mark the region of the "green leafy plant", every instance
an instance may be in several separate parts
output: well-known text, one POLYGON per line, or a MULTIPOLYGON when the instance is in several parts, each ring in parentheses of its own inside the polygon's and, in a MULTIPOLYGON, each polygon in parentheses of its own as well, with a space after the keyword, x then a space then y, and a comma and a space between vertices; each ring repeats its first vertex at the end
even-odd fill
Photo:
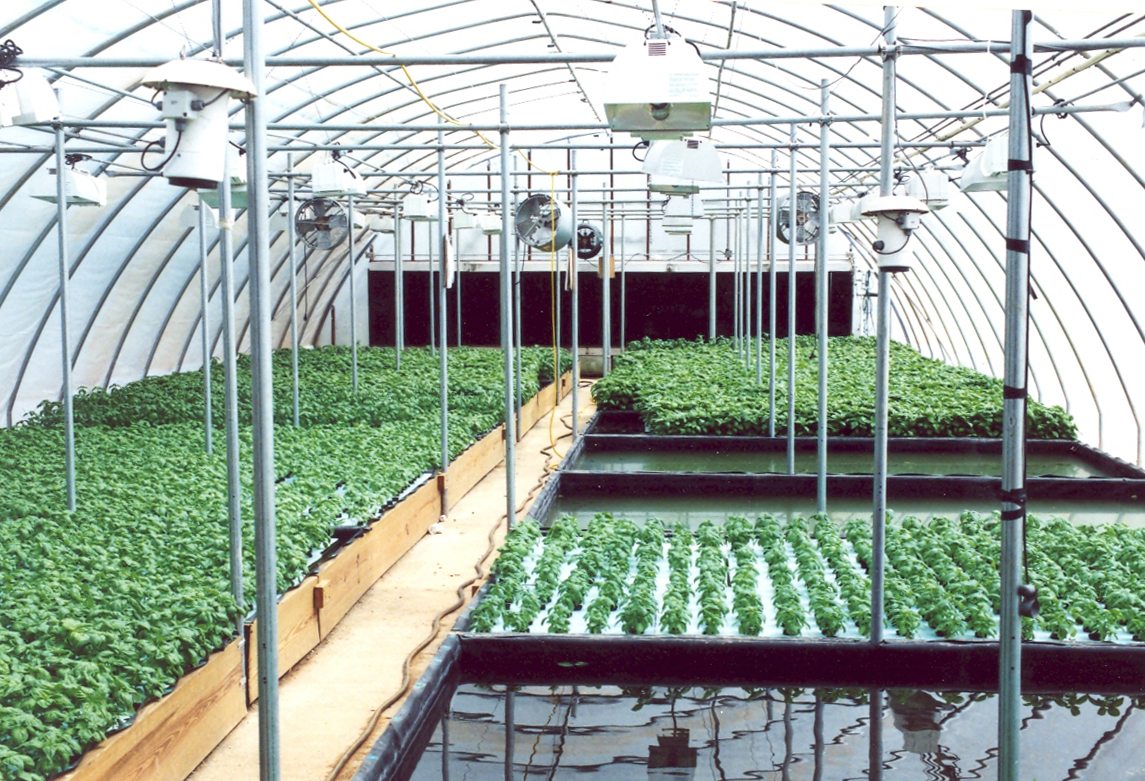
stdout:
MULTIPOLYGON (((744 366, 729 340, 701 341, 659 341, 646 339, 632 343, 616 360, 614 371, 593 386, 593 396, 600 409, 630 409, 639 412, 649 433, 656 434, 766 435, 768 428, 768 389, 755 384, 755 373, 744 366)), ((905 344, 892 342, 888 416, 890 435, 906 437, 997 437, 1001 435, 1002 380, 925 357, 905 344)), ((830 369, 828 379, 828 433, 833 436, 873 436, 875 345, 873 338, 833 337, 829 343, 830 369)), ((817 429, 818 362, 815 356, 815 337, 796 337, 795 434, 803 436, 813 435, 817 429)), ((1034 438, 1075 439, 1077 430, 1070 415, 1060 408, 1029 401, 1026 433, 1034 438)), ((777 433, 785 433, 787 422, 786 370, 789 341, 780 339, 777 343, 777 395, 777 433)))

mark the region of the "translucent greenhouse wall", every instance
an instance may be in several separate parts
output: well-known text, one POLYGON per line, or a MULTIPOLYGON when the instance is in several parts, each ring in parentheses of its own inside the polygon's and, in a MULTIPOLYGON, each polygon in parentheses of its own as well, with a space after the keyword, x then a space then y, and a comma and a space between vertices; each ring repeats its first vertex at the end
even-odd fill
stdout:
MULTIPOLYGON (((1036 54, 1034 106, 1132 104, 1128 111, 1046 115, 1036 120, 1030 355, 1031 391, 1043 402, 1062 404, 1076 417, 1084 440, 1131 461, 1140 461, 1145 417, 1145 312, 1139 295, 1145 275, 1145 146, 1141 142, 1145 52, 1126 50, 1036 54)), ((179 222, 194 196, 140 174, 138 152, 160 132, 144 127, 80 129, 67 145, 104 150, 80 166, 106 177, 109 198, 106 207, 68 210, 75 384, 100 387, 200 365, 197 231, 179 222)), ((498 84, 508 83, 510 122, 579 126, 574 129, 513 131, 513 144, 533 151, 532 192, 549 190, 548 171, 567 167, 567 144, 614 147, 577 153, 580 187, 586 202, 614 184, 625 209, 646 209, 643 177, 603 171, 640 171, 628 138, 601 130, 600 92, 608 63, 487 64, 476 62, 410 66, 423 92, 459 122, 496 123, 498 84)), ((1002 357, 1005 196, 995 193, 955 194, 948 208, 929 216, 912 247, 916 271, 894 279, 894 336, 937 358, 1001 375, 1002 357)), ((40 401, 60 395, 60 333, 54 208, 29 196, 52 163, 50 128, 6 127, 0 135, 0 421, 12 425, 40 401)), ((390 195, 435 172, 434 131, 373 129, 374 124, 432 124, 437 120, 397 67, 382 64, 324 67, 275 65, 268 74, 271 122, 325 124, 325 129, 271 129, 270 171, 285 172, 288 141, 298 170, 307 173, 318 160, 314 145, 404 145, 351 152, 348 162, 390 195)), ((652 22, 644 4, 593 1, 509 5, 493 0, 406 3, 394 11, 363 0, 330 0, 322 5, 340 24, 383 50, 404 55, 614 53, 652 22)), ((14 39, 30 58, 203 56, 211 51, 210 3, 143 0, 107 10, 79 0, 11 0, 0 18, 0 39, 14 39)), ((820 78, 830 80, 832 112, 841 117, 879 112, 881 63, 878 57, 707 60, 717 121, 818 114, 820 78)), ((665 5, 666 21, 704 52, 872 45, 884 24, 880 7, 681 1, 665 5)), ((905 55, 899 61, 898 106, 901 113, 996 109, 1007 106, 1007 53, 905 55)), ((44 72, 62 89, 65 118, 153 123, 152 92, 139 86, 144 67, 71 67, 44 72)), ((349 341, 347 259, 345 244, 333 251, 298 252, 302 343, 317 344, 349 341)), ((266 42, 269 55, 328 57, 364 53, 366 48, 338 32, 306 2, 268 7, 266 42)), ((1009 36, 1008 12, 910 9, 897 15, 899 40, 919 45, 968 40, 1005 42, 1009 36)), ((1005 129, 1005 117, 900 120, 899 169, 930 162, 956 171, 961 164, 950 148, 913 149, 917 141, 973 142, 1005 129)), ((833 191, 842 198, 871 187, 878 160, 878 123, 838 119, 829 125, 833 191)), ((725 124, 713 128, 736 189, 753 189, 771 165, 772 145, 787 146, 787 125, 725 124)), ((474 204, 485 201, 486 169, 498 189, 498 156, 470 132, 455 128, 446 132, 446 159, 454 195, 475 189, 474 204)), ((1145 29, 1139 16, 1048 11, 1033 24, 1034 40, 1138 37, 1145 29)), ((286 229, 272 227, 275 346, 288 344, 286 229)), ((642 219, 633 218, 620 256, 678 257, 688 243, 655 227, 647 254, 642 219)), ((235 221, 237 311, 242 349, 248 344, 246 217, 235 221)), ((819 123, 799 129, 798 182, 803 189, 817 187, 819 123)), ((209 322, 213 355, 221 351, 218 249, 211 233, 209 322)), ((870 225, 843 225, 857 269, 873 267, 870 225)), ((239 7, 225 2, 226 56, 241 53, 239 7)), ((359 329, 366 339, 365 270, 359 266, 359 329)), ((706 259, 707 229, 702 220, 691 242, 692 254, 706 259)), ((776 156, 781 193, 787 186, 787 149, 776 156)), ((378 236, 375 252, 393 255, 389 237, 378 236)), ((732 243, 717 222, 717 249, 732 243)), ((463 251, 480 253, 482 242, 469 240, 463 251)), ((276 178, 272 197, 281 197, 286 186, 276 178)))

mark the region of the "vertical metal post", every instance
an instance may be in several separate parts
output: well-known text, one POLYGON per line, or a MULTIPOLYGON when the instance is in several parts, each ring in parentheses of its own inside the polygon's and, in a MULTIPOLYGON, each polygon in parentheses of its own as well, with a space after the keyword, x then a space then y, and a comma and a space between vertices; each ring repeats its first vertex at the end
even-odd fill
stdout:
POLYGON ((709 217, 709 290, 708 335, 709 341, 714 341, 716 337, 717 276, 716 241, 716 217, 709 217))
POLYGON ((1021 718, 1021 623, 1018 588, 1021 583, 1021 568, 1026 510, 1025 465, 1025 423, 1027 399, 1030 218, 1032 175, 1032 157, 1029 102, 1032 68, 1032 47, 1028 32, 1032 17, 1031 11, 1012 11, 1009 141, 1006 287, 1005 374, 1003 393, 1003 440, 1001 569, 999 745, 999 781, 1018 780, 1021 718))
POLYGON ((443 781, 450 781, 450 732, 449 728, 450 720, 450 713, 444 713, 441 719, 442 753, 441 776, 443 781))
MULTIPOLYGON (((242 504, 237 377, 237 344, 234 309, 235 291, 233 260, 233 218, 229 156, 224 156, 223 178, 218 187, 219 201, 219 223, 220 271, 221 276, 225 419, 227 475, 229 553, 229 569, 232 597, 242 612, 246 609, 243 570, 242 504)), ((215 52, 222 51, 221 12, 221 0, 214 0, 212 10, 216 29, 215 52)), ((244 619, 241 613, 235 620, 235 629, 241 648, 245 643, 244 619)), ((243 651, 244 676, 249 673, 246 667, 247 654, 243 651)))
POLYGON ((350 300, 349 309, 350 318, 351 366, 352 389, 355 394, 358 390, 358 346, 356 322, 356 288, 354 263, 355 258, 354 203, 354 195, 347 195, 348 223, 349 230, 348 239, 349 289, 350 300))
POLYGON ((764 224, 763 219, 764 207, 762 174, 760 174, 757 190, 756 207, 757 236, 756 255, 756 313, 755 324, 756 338, 755 342, 756 350, 756 386, 762 385, 762 349, 763 327, 763 274, 764 252, 764 224))
POLYGON ((515 521, 515 444, 516 436, 512 346, 513 342, 511 310, 512 304, 512 284, 508 243, 513 230, 510 206, 510 161, 507 96, 507 84, 501 83, 499 93, 500 123, 500 162, 502 217, 502 230, 500 243, 501 323, 501 342, 504 364, 505 400, 504 412, 505 422, 506 505, 507 527, 511 529, 515 521))
MULTIPOLYGON (((446 249, 446 243, 449 233, 447 221, 448 217, 446 198, 444 139, 443 131, 439 130, 437 134, 438 147, 437 152, 438 219, 437 244, 439 278, 438 295, 439 330, 440 336, 439 368, 440 444, 441 473, 445 478, 441 493, 441 508, 443 517, 449 508, 448 479, 449 452, 448 395, 448 367, 446 249)), ((437 124, 441 125, 444 120, 439 115, 437 124)))
MULTIPOLYGON (((432 229, 427 223, 426 234, 427 244, 429 248, 427 252, 427 282, 429 314, 428 322, 429 344, 431 355, 436 356, 437 352, 438 339, 436 317, 436 293, 434 285, 434 274, 432 229)), ((439 201, 445 197, 444 193, 438 192, 439 201)))
MULTIPOLYGON (((741 302, 740 289, 740 260, 739 243, 740 221, 735 216, 733 226, 733 231, 731 239, 734 250, 732 271, 733 277, 733 345, 738 359, 741 354, 740 309, 741 302)), ((731 194, 729 190, 729 208, 731 205, 731 194)))
POLYGON ((611 354, 611 282, 612 255, 611 251, 612 229, 610 218, 612 193, 606 189, 604 201, 602 205, 602 215, 604 234, 602 254, 603 263, 601 305, 602 329, 602 377, 609 373, 611 354))
POLYGON ((515 693, 510 690, 506 692, 505 715, 505 744, 504 777, 505 781, 513 781, 514 777, 513 769, 515 742, 515 693))
POLYGON ((622 353, 626 344, 626 283, 625 262, 626 258, 625 251, 625 220, 622 212, 620 223, 620 312, 619 335, 620 348, 622 353))
POLYGON ((291 357, 292 377, 292 420, 295 427, 300 426, 299 381, 299 343, 297 319, 296 238, 294 217, 295 209, 295 179, 293 173, 293 153, 287 153, 288 188, 287 215, 289 278, 291 357))
POLYGON ((775 437, 776 425, 776 371, 777 339, 776 335, 777 323, 777 241, 776 237, 777 225, 777 167, 778 161, 777 150, 771 150, 771 169, 769 177, 770 193, 768 240, 769 320, 769 414, 768 433, 769 437, 775 437))
POLYGON ((796 242, 797 230, 796 207, 797 196, 796 179, 797 148, 796 138, 797 126, 793 123, 790 127, 790 171, 788 213, 789 236, 788 253, 788 313, 787 420, 787 474, 795 474, 795 367, 796 345, 796 242))
POLYGON ((277 579, 275 525, 275 492, 271 322, 271 280, 268 211, 269 199, 267 172, 267 116, 264 53, 262 35, 264 9, 261 0, 244 0, 244 69, 255 88, 255 95, 246 106, 246 117, 249 207, 247 213, 251 236, 248 251, 249 257, 252 390, 253 499, 256 555, 256 595, 258 610, 258 656, 260 781, 278 781, 280 773, 278 670, 277 579))
POLYGON ((200 195, 199 199, 198 222, 200 257, 200 301, 201 347, 203 374, 204 420, 204 436, 205 452, 210 456, 213 452, 212 396, 209 322, 208 265, 208 247, 206 235, 207 226, 206 213, 207 206, 200 195))
POLYGON ((394 245, 395 267, 395 370, 401 371, 401 354, 404 348, 404 276, 401 234, 402 228, 401 211, 400 206, 395 206, 394 215, 394 245))
POLYGON ((869 706, 869 754, 868 758, 869 768, 867 777, 871 781, 882 781, 882 765, 883 745, 882 722, 884 706, 884 692, 880 689, 871 690, 869 706))
MULTIPOLYGON (((874 447, 874 508, 872 522, 872 567, 871 644, 882 643, 884 616, 884 551, 885 543, 888 423, 887 414, 889 378, 890 284, 890 272, 880 270, 878 274, 878 314, 876 356, 875 438, 874 447)), ((896 123, 896 8, 888 6, 884 10, 885 19, 884 40, 887 46, 883 64, 883 88, 880 187, 880 194, 886 196, 892 194, 893 184, 892 160, 894 140, 897 134, 896 123)))
POLYGON ((572 269, 570 273, 571 295, 571 341, 572 363, 572 384, 571 393, 572 433, 574 444, 579 436, 579 401, 578 392, 580 367, 579 362, 579 274, 580 260, 578 254, 578 237, 576 231, 578 220, 578 175, 576 169, 577 150, 573 149, 570 153, 571 205, 572 219, 574 226, 574 235, 572 247, 572 269))
POLYGON ((463 343, 462 310, 462 291, 461 287, 462 271, 460 250, 461 246, 461 234, 459 229, 455 235, 455 274, 454 281, 455 289, 457 347, 461 348, 463 343))
MULTIPOLYGON (((829 123, 825 120, 820 127, 820 223, 816 254, 816 321, 818 352, 818 414, 817 447, 817 512, 824 514, 827 510, 828 400, 827 391, 828 369, 828 237, 829 167, 829 123)), ((821 84, 821 115, 828 116, 830 94, 827 79, 822 79, 821 84)))
MULTIPOLYGON (((69 512, 74 512, 77 506, 76 497, 75 442, 74 435, 74 392, 72 372, 72 357, 69 322, 69 304, 68 285, 70 277, 69 251, 67 240, 67 220, 66 162, 64 149, 65 137, 61 114, 54 123, 55 139, 57 214, 57 227, 59 270, 59 289, 61 328, 62 386, 64 411, 66 503, 69 512)), ((62 90, 56 89, 57 100, 62 106, 62 90)))
MULTIPOLYGON (((512 332, 514 336, 514 359, 515 371, 514 376, 517 419, 517 436, 518 442, 524 435, 522 423, 523 395, 522 381, 523 345, 522 287, 524 263, 527 257, 531 259, 531 248, 526 252, 514 232, 515 262, 513 289, 513 297, 512 332)), ((515 188, 514 195, 514 216, 520 197, 515 188)), ((519 155, 513 155, 513 169, 515 173, 519 155)), ((530 164, 532 154, 530 149, 528 160, 530 164)), ((517 180, 514 175, 514 185, 517 180)))
POLYGON ((750 368, 751 352, 752 318, 751 319, 752 305, 751 271, 752 267, 751 238, 751 223, 752 201, 749 190, 744 190, 744 199, 745 203, 742 238, 743 272, 744 276, 743 281, 744 302, 743 309, 743 332, 744 362, 746 367, 750 368))

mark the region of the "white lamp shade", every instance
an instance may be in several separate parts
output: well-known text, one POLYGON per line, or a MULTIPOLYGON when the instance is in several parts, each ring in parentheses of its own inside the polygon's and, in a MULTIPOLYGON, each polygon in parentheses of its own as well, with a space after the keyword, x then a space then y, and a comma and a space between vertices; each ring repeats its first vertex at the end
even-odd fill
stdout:
POLYGON ((906 184, 906 194, 910 196, 926 202, 931 211, 936 211, 948 206, 950 197, 950 182, 948 176, 943 172, 932 169, 927 169, 913 174, 906 184))
POLYGON ((483 233, 488 236, 499 235, 502 233, 502 219, 499 213, 488 212, 480 216, 480 227, 483 233))
POLYGON ((25 125, 50 121, 59 115, 59 106, 55 93, 46 78, 37 70, 24 70, 22 78, 0 90, 0 126, 25 125))
POLYGON ((386 234, 393 234, 395 231, 395 218, 391 215, 374 215, 371 221, 370 227, 374 232, 386 234))
POLYGON ((1007 186, 1007 175, 1009 150, 1008 143, 1008 133, 1003 133, 989 140, 980 154, 970 161, 963 170, 959 183, 960 189, 964 192, 993 191, 1005 190, 1007 186))
POLYGON ((366 190, 364 181, 354 172, 339 162, 331 160, 317 165, 312 173, 312 192, 315 197, 333 197, 349 195, 365 195, 366 190))
POLYGON ((227 90, 231 96, 240 99, 248 99, 257 95, 253 83, 246 77, 221 62, 207 60, 181 59, 166 63, 151 70, 142 81, 142 86, 164 92, 183 87, 203 87, 214 91, 227 90))
POLYGON ((457 230, 474 228, 479 227, 479 222, 480 214, 464 211, 458 211, 453 213, 453 227, 457 230))
MULTIPOLYGON (((65 184, 65 196, 67 205, 86 206, 105 206, 107 201, 106 182, 86 172, 69 168, 64 170, 65 184)), ((33 188, 32 197, 51 203, 58 203, 56 177, 50 176, 39 181, 33 188)))
POLYGON ((436 208, 431 209, 428 196, 424 194, 412 193, 404 197, 402 204, 402 216, 406 219, 425 222, 436 221, 438 217, 436 208))
POLYGON ((711 129, 711 98, 708 76, 700 56, 692 46, 679 36, 665 38, 652 38, 626 46, 615 58, 609 70, 603 102, 608 122, 612 130, 626 132, 648 140, 659 139, 675 139, 711 129))
POLYGON ((694 181, 698 183, 723 184, 722 160, 713 142, 703 139, 681 139, 651 142, 641 170, 652 176, 694 181))

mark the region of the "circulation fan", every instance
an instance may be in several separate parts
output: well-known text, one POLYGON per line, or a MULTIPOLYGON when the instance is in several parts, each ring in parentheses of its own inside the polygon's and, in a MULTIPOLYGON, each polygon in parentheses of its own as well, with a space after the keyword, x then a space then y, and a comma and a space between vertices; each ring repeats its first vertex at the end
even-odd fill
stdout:
POLYGON ((536 249, 559 249, 567 246, 573 237, 574 231, 570 209, 565 205, 545 194, 535 194, 527 198, 518 205, 515 215, 515 228, 518 238, 527 245, 536 249))
POLYGON ((311 248, 326 250, 339 246, 348 237, 349 225, 347 213, 336 201, 325 198, 315 198, 304 202, 299 207, 295 216, 295 227, 302 241, 311 248))
MULTIPOLYGON (((794 243, 798 245, 810 244, 816 241, 819 235, 821 224, 819 197, 812 192, 797 192, 795 204, 795 220, 794 243)), ((789 206, 790 198, 781 198, 777 206, 776 222, 778 239, 786 244, 792 243, 792 231, 790 225, 791 214, 789 206)))
POLYGON ((597 256, 603 248, 603 235, 601 230, 593 224, 585 222, 577 225, 577 257, 582 260, 589 260, 597 256))

